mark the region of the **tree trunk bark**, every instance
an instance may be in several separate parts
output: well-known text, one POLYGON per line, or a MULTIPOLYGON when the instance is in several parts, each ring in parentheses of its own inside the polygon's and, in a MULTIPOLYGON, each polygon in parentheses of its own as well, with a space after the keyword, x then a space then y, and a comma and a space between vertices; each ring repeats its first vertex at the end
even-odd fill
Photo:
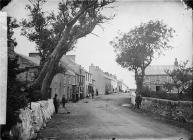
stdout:
POLYGON ((143 85, 145 73, 145 69, 144 68, 140 69, 142 70, 141 79, 141 90, 143 90, 143 85))
POLYGON ((139 76, 136 68, 135 73, 135 78, 137 89, 136 88, 136 93, 138 93, 140 87, 139 80, 139 76))
POLYGON ((42 84, 41 88, 42 98, 44 99, 48 99, 49 97, 48 92, 48 88, 49 90, 52 81, 56 73, 56 72, 57 71, 53 70, 49 72, 48 72, 45 77, 42 84))
POLYGON ((65 53, 65 50, 60 49, 56 49, 58 50, 57 54, 56 52, 53 58, 52 56, 49 62, 49 67, 47 71, 46 70, 46 74, 42 82, 41 91, 41 92, 43 99, 47 99, 48 97, 47 92, 48 94, 48 88, 49 88, 53 78, 56 73, 56 69, 58 66, 58 64, 61 58, 65 53))
POLYGON ((142 85, 141 76, 141 74, 139 79, 138 77, 138 93, 141 94, 142 89, 142 85))
POLYGON ((137 70, 135 70, 135 79, 137 87, 137 89, 136 90, 138 94, 140 94, 143 88, 143 82, 145 73, 143 69, 141 75, 139 75, 137 70))

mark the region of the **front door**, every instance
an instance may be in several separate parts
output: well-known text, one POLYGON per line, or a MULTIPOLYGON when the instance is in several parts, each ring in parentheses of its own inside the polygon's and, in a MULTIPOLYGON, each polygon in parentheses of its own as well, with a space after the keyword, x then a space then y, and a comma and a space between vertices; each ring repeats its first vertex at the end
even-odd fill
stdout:
POLYGON ((156 92, 161 91, 161 86, 156 86, 156 92))

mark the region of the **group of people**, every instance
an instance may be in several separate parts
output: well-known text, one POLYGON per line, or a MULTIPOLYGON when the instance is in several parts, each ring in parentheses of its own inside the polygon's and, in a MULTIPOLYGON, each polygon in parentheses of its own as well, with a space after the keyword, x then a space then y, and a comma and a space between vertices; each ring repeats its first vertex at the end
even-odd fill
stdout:
POLYGON ((88 93, 86 97, 88 97, 86 98, 92 97, 92 99, 93 99, 95 95, 98 96, 99 94, 98 95, 98 90, 96 88, 96 95, 94 92, 94 89, 92 88, 89 93, 88 93))
POLYGON ((65 108, 66 100, 65 95, 64 94, 62 98, 60 103, 59 99, 57 98, 57 94, 56 93, 53 99, 53 101, 55 109, 56 115, 58 113, 58 109, 60 105, 60 104, 61 102, 64 109, 65 108))

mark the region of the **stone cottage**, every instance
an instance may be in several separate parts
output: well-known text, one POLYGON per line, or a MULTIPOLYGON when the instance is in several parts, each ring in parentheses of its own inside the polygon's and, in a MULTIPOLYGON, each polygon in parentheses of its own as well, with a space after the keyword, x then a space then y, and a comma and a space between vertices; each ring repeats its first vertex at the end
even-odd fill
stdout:
MULTIPOLYGON (((166 74, 166 70, 170 70, 170 71, 175 69, 176 68, 178 64, 177 59, 175 59, 174 65, 154 65, 147 67, 145 71, 144 82, 144 87, 147 87, 153 91, 160 91, 164 89, 163 86, 166 83, 172 83, 172 78, 166 74)), ((175 91, 176 90, 172 91, 175 92, 175 91)))

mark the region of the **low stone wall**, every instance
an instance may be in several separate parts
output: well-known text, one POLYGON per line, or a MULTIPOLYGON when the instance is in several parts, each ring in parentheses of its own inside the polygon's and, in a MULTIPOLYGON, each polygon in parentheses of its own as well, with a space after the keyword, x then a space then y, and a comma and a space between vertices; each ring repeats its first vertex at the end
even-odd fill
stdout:
POLYGON ((173 119, 184 122, 185 121, 192 122, 193 120, 193 105, 191 101, 174 101, 163 99, 151 98, 147 97, 143 97, 142 103, 141 106, 142 109, 153 113, 158 114, 162 116, 169 117, 167 118, 173 119))
POLYGON ((50 119, 54 112, 55 111, 52 98, 51 100, 50 98, 49 100, 45 101, 32 102, 31 105, 31 109, 27 108, 23 109, 20 110, 20 114, 19 116, 21 120, 21 123, 17 123, 17 125, 12 128, 11 133, 11 134, 14 139, 25 140, 29 140, 36 137, 37 135, 37 133, 41 128, 46 126, 46 122, 50 119))

